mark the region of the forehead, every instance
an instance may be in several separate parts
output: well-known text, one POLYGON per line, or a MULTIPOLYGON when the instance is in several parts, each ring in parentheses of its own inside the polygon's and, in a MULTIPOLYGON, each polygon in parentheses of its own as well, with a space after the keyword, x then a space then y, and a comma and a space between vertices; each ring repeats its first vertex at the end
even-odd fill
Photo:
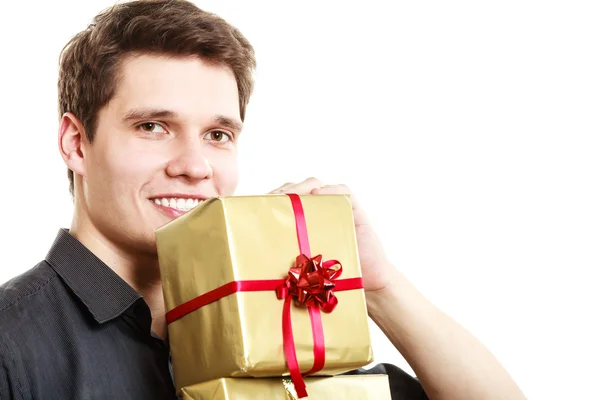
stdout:
POLYGON ((120 65, 115 94, 109 104, 116 112, 125 113, 132 108, 155 108, 170 109, 184 116, 223 115, 236 119, 240 119, 238 90, 236 79, 231 69, 225 66, 210 64, 197 57, 172 57, 146 54, 126 57, 120 65))

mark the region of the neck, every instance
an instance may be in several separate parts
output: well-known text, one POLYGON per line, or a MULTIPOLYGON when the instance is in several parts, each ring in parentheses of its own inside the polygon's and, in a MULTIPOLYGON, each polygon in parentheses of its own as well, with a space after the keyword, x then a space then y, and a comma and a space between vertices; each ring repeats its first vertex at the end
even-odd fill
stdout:
POLYGON ((80 218, 76 215, 73 219, 69 233, 76 238, 137 292, 142 295, 150 310, 152 318, 152 330, 164 340, 166 336, 165 309, 160 271, 156 253, 146 253, 121 245, 112 241, 85 218, 80 218))

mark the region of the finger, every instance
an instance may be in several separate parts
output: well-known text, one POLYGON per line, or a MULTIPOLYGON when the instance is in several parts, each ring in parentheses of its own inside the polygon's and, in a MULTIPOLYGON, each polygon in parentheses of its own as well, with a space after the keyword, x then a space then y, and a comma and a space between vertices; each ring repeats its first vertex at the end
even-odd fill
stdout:
POLYGON ((352 194, 350 190, 346 185, 339 184, 337 185, 327 185, 320 187, 312 189, 310 193, 313 194, 346 194, 350 195, 352 194))
POLYGON ((286 189, 295 185, 295 183, 291 182, 287 182, 281 186, 271 191, 270 194, 279 193, 283 193, 286 189))
POLYGON ((300 183, 289 186, 285 185, 276 192, 279 193, 285 193, 306 194, 310 194, 311 190, 318 188, 323 186, 323 183, 316 178, 313 177, 306 179, 300 183))
POLYGON ((369 225, 369 221, 368 217, 362 208, 359 204, 357 199, 355 195, 353 195, 349 187, 340 183, 339 185, 327 185, 320 188, 313 189, 310 193, 312 194, 331 195, 349 195, 355 219, 355 226, 369 225))
POLYGON ((302 194, 308 194, 314 189, 324 186, 322 182, 316 178, 313 177, 306 179, 293 187, 288 189, 293 191, 293 193, 302 194))

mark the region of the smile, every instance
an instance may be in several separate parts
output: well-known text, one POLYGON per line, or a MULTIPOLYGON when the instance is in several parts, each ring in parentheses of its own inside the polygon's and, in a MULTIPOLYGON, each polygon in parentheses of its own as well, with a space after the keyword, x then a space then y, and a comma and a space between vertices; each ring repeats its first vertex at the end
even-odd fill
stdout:
POLYGON ((201 200, 197 199, 187 198, 188 199, 182 198, 166 198, 157 198, 151 199, 156 205, 169 208, 180 211, 186 212, 194 208, 198 205, 201 200))

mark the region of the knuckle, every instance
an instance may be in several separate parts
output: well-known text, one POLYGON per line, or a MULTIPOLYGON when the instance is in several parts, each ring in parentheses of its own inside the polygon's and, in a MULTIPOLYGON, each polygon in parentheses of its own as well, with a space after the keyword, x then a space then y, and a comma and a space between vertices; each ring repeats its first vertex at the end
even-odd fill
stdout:
POLYGON ((313 184, 317 185, 322 186, 322 182, 318 179, 315 177, 311 177, 307 179, 307 182, 313 184))

